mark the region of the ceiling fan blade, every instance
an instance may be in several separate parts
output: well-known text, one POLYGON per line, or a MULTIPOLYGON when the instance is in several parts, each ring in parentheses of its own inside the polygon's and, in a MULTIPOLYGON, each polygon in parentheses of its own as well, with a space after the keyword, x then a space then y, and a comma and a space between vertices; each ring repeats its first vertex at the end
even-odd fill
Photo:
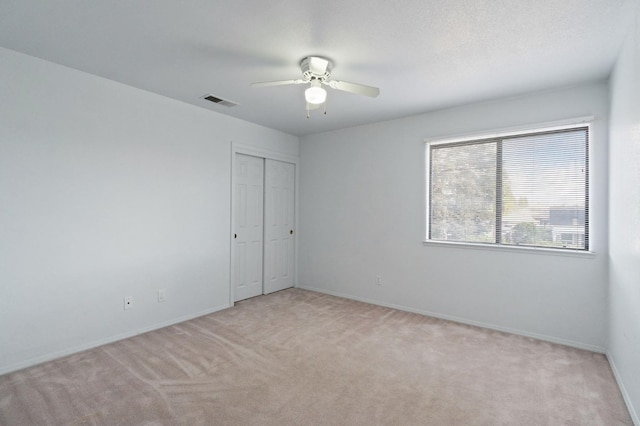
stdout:
POLYGON ((293 80, 285 80, 277 81, 261 82, 257 82, 251 83, 252 88, 253 87, 263 87, 278 86, 283 85, 298 84, 305 83, 306 81, 302 79, 297 79, 293 80))
POLYGON ((309 69, 312 73, 321 75, 326 72, 329 64, 329 60, 319 57, 308 57, 308 63, 309 69))
POLYGON ((356 94, 372 97, 377 97, 380 91, 379 88, 343 81, 332 80, 325 83, 334 89, 340 90, 356 94))

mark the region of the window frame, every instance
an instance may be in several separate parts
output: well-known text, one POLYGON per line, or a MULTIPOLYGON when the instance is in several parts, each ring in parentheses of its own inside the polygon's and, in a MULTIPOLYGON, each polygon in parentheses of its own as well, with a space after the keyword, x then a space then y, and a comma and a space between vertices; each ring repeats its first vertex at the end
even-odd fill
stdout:
POLYGON ((592 205, 592 149, 594 137, 592 124, 593 126, 594 116, 586 116, 569 119, 493 130, 483 132, 478 132, 455 135, 445 137, 429 138, 424 139, 425 150, 423 207, 425 215, 423 234, 423 245, 428 246, 451 247, 465 247, 474 249, 523 252, 531 252, 547 254, 577 256, 594 255, 595 253, 592 243, 593 222, 590 217, 585 226, 585 230, 588 234, 590 242, 588 249, 573 249, 561 247, 541 247, 509 244, 437 240, 429 239, 430 227, 430 159, 431 147, 435 145, 470 143, 493 139, 518 136, 541 132, 549 132, 587 127, 588 136, 586 165, 588 169, 586 185, 586 206, 591 216, 593 212, 592 205))

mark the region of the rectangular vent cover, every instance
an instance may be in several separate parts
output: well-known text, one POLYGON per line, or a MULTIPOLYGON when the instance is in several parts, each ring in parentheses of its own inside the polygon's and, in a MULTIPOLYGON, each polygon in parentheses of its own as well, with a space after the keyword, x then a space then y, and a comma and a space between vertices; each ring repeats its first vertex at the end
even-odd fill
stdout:
POLYGON ((211 94, 207 94, 207 95, 202 96, 202 98, 208 101, 221 105, 228 107, 233 107, 237 105, 237 103, 222 99, 211 94))

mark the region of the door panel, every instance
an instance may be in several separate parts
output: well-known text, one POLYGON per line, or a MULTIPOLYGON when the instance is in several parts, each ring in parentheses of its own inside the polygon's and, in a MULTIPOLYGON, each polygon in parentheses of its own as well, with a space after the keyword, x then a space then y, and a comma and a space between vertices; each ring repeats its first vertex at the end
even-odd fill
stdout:
POLYGON ((294 199, 295 189, 295 164, 265 159, 265 237, 264 256, 265 260, 264 289, 265 294, 291 287, 294 283, 295 229, 294 225, 295 209, 294 199))
POLYGON ((236 154, 235 158, 234 195, 234 256, 234 300, 237 301, 263 294, 263 227, 264 159, 241 154, 236 154))

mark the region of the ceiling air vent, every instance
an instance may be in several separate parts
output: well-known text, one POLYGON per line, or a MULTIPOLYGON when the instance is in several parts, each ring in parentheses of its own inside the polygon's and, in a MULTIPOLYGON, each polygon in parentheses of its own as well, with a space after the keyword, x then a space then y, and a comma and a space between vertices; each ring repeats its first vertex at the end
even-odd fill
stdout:
POLYGON ((220 105, 228 107, 233 107, 237 105, 238 104, 231 101, 222 99, 215 96, 211 94, 207 94, 201 97, 206 100, 214 103, 220 105))

